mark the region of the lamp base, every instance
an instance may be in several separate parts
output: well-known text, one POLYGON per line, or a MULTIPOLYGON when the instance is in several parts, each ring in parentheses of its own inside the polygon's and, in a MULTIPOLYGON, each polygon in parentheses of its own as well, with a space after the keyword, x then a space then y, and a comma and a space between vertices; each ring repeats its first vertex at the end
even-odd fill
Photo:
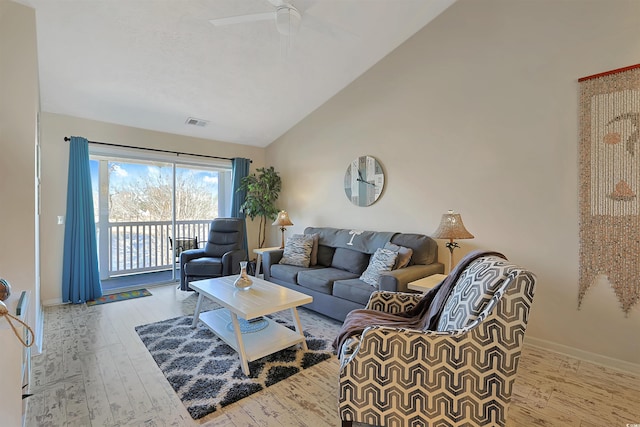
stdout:
POLYGON ((449 260, 449 267, 448 274, 450 273, 453 267, 453 253, 454 249, 459 247, 459 244, 453 241, 453 239, 449 239, 451 240, 444 245, 449 249, 450 253, 449 260))
POLYGON ((286 229, 285 227, 281 227, 282 238, 281 239, 281 245, 280 249, 284 249, 285 243, 284 234, 286 229))

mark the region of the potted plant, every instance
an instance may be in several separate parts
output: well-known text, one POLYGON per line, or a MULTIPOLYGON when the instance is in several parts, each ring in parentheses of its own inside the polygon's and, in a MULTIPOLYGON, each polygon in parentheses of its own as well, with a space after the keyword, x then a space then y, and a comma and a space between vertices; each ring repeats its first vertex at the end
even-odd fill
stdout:
POLYGON ((238 191, 246 190, 246 196, 245 201, 241 206, 241 211, 253 221, 256 217, 260 217, 258 244, 259 249, 264 247, 266 236, 266 230, 267 220, 272 220, 276 218, 279 211, 276 207, 275 204, 281 190, 281 178, 275 170, 273 166, 266 168, 258 168, 255 173, 243 178, 240 187, 238 191))

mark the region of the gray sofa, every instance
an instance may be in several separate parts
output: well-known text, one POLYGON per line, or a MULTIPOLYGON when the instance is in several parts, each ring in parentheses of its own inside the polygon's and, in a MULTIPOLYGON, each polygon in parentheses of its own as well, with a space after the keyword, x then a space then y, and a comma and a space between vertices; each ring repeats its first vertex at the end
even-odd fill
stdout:
POLYGON ((418 234, 353 230, 324 227, 306 227, 304 234, 318 234, 317 264, 307 267, 279 264, 284 250, 267 251, 263 255, 262 263, 265 280, 305 293, 313 297, 313 303, 304 306, 334 319, 342 321, 351 310, 365 307, 372 292, 376 290, 399 292, 411 292, 407 287, 408 283, 430 275, 444 272, 444 265, 437 260, 437 243, 427 235, 418 234), (377 288, 359 279, 363 271, 367 268, 371 254, 388 242, 414 250, 407 267, 381 273, 377 288))

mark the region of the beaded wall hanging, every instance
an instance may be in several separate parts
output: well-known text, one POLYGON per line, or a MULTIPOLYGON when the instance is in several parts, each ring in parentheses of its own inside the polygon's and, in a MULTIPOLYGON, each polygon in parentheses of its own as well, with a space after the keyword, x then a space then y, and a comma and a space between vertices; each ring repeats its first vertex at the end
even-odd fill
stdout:
POLYGON ((640 64, 627 67, 579 79, 580 92, 579 191, 580 227, 580 261, 578 306, 582 303, 585 294, 599 276, 604 275, 612 286, 624 312, 628 314, 630 309, 640 301, 640 201, 638 195, 640 188, 640 64))

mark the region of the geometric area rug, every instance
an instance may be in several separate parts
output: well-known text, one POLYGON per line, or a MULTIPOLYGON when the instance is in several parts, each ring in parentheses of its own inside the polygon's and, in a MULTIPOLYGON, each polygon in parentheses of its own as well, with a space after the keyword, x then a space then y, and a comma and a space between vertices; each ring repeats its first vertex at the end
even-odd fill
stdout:
MULTIPOLYGON (((238 354, 200 322, 197 328, 190 328, 194 316, 183 316, 137 327, 136 332, 183 403, 193 419, 199 419, 221 408, 268 387, 320 362, 330 359, 333 354, 331 340, 315 337, 305 332, 308 351, 304 351, 296 345, 248 363, 251 376, 246 376, 242 371, 238 354)), ((296 329, 286 321, 279 318, 277 314, 267 316, 290 329, 296 329)))

